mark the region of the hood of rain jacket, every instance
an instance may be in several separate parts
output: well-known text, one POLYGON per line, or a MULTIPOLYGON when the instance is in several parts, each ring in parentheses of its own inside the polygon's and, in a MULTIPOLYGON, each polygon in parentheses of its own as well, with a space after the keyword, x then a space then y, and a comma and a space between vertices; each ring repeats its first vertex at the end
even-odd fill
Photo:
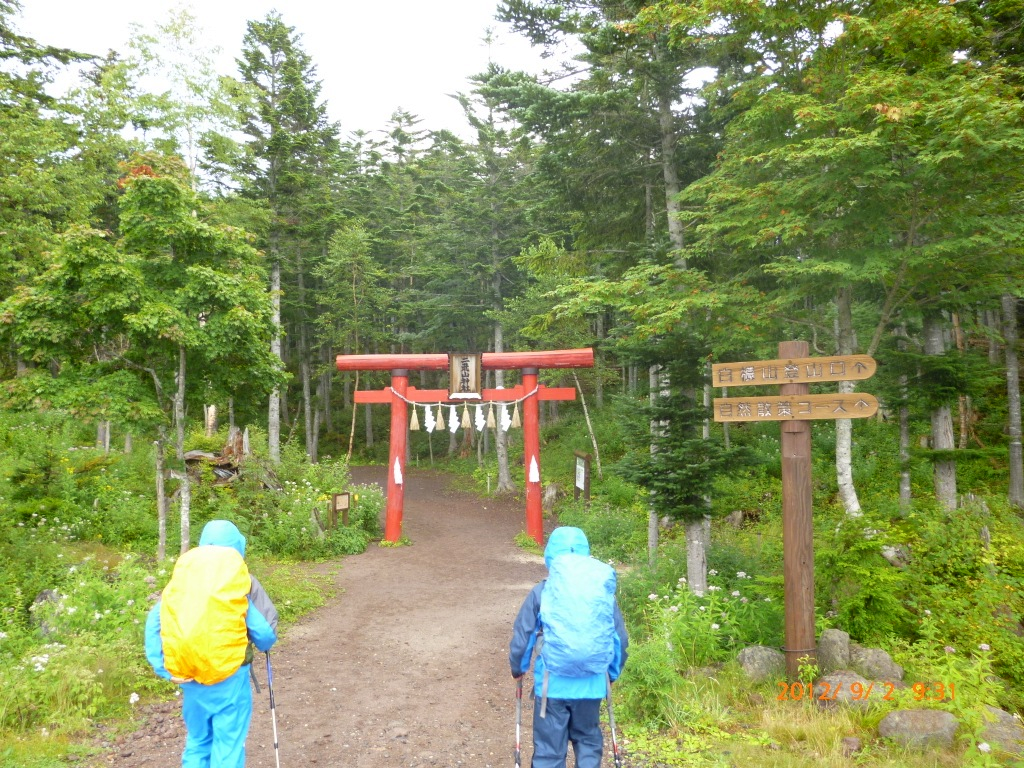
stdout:
POLYGON ((558 556, 571 553, 586 556, 590 556, 590 546, 585 534, 580 528, 564 526, 555 529, 550 535, 544 554, 545 565, 550 570, 552 562, 558 556))

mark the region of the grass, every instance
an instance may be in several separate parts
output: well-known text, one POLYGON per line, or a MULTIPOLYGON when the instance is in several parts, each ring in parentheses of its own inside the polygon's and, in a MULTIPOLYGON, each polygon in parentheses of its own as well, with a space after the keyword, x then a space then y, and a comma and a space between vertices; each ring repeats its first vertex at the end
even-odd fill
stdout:
POLYGON ((880 714, 877 709, 859 710, 841 707, 825 709, 799 701, 778 701, 768 685, 750 687, 733 665, 726 665, 722 672, 711 677, 702 674, 694 676, 686 690, 689 721, 656 733, 641 726, 622 723, 624 748, 632 764, 646 768, 659 768, 663 766, 743 768, 847 768, 854 765, 863 768, 961 768, 972 764, 964 760, 962 749, 917 751, 905 749, 873 736, 880 714), (852 753, 844 740, 852 737, 859 740, 860 747, 852 753))

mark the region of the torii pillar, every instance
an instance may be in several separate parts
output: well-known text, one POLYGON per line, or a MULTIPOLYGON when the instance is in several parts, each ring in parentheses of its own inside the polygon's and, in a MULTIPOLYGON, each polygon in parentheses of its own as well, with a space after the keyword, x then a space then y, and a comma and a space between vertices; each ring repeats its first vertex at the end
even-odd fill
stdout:
MULTIPOLYGON (((407 439, 408 403, 439 404, 465 403, 465 400, 450 400, 448 390, 418 390, 408 386, 409 370, 447 370, 449 363, 448 354, 383 354, 379 355, 338 355, 335 362, 339 371, 366 370, 391 370, 391 387, 376 391, 356 390, 353 403, 386 403, 391 405, 391 425, 385 525, 385 540, 396 543, 401 536, 407 439)), ((483 353, 481 367, 485 370, 521 369, 522 384, 506 389, 484 389, 481 401, 502 402, 523 401, 524 460, 526 503, 526 532, 539 544, 543 544, 543 524, 539 437, 539 400, 575 400, 575 388, 549 388, 537 383, 540 368, 571 368, 594 367, 593 349, 584 349, 513 353, 483 353)))

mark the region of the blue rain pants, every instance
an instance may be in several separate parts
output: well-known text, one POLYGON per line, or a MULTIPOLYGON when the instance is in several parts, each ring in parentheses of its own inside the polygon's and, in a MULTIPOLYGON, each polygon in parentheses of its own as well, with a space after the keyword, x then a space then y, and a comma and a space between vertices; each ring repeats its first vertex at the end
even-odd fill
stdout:
POLYGON ((249 681, 250 666, 244 665, 227 679, 213 685, 204 685, 194 682, 183 684, 182 716, 187 729, 187 736, 182 758, 182 768, 245 768, 245 745, 252 714, 252 692, 249 681))
POLYGON ((537 695, 534 706, 533 729, 534 752, 530 768, 565 768, 569 741, 573 746, 577 768, 599 768, 602 760, 603 738, 600 726, 600 711, 601 699, 547 699, 545 718, 540 717, 542 698, 537 695))

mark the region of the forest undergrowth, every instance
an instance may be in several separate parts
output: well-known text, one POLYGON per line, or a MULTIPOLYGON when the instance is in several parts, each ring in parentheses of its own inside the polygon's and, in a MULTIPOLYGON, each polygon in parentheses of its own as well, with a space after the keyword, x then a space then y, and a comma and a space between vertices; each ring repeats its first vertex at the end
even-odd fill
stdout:
MULTIPOLYGON (((559 523, 584 528, 596 556, 614 563, 620 572, 620 601, 632 638, 629 664, 615 691, 617 726, 630 758, 650 766, 958 766, 1013 765, 1011 757, 985 741, 986 706, 1020 713, 1024 699, 1024 644, 1019 625, 1024 554, 1021 518, 993 493, 987 493, 988 467, 977 478, 972 498, 954 513, 944 512, 927 498, 927 466, 916 468, 920 499, 902 512, 887 502, 895 457, 882 424, 865 424, 856 463, 866 511, 851 519, 832 500, 826 449, 815 452, 815 572, 818 630, 841 628, 857 643, 885 649, 905 671, 907 681, 941 681, 956 695, 937 702, 910 687, 864 708, 821 708, 812 695, 780 696, 779 680, 751 683, 735 660, 747 645, 783 646, 782 536, 776 440, 767 434, 733 435, 746 442, 759 459, 714 487, 707 592, 697 595, 687 584, 685 541, 678 526, 663 526, 654 558, 647 552, 648 510, 646 495, 608 470, 593 478, 590 503, 571 499, 575 452, 587 448, 586 430, 570 417, 545 429, 545 473, 563 492, 552 513, 559 523), (954 750, 916 752, 878 738, 877 724, 890 710, 919 707, 946 709, 963 723, 954 750), (898 568, 882 556, 887 545, 909 553, 898 568), (737 510, 743 513, 740 526, 724 518, 737 510)), ((135 705, 167 695, 138 652, 149 599, 169 577, 169 564, 156 561, 152 458, 146 449, 126 454, 87 447, 81 425, 51 416, 5 415, 0 463, 3 502, 0 591, 0 764, 43 768, 82 748, 82 737, 96 721, 128 724, 135 705)), ((328 458, 315 466, 290 450, 273 474, 279 490, 269 491, 257 433, 251 477, 224 487, 201 481, 193 498, 193 532, 214 516, 232 519, 248 534, 251 568, 275 595, 285 625, 329 600, 331 579, 315 575, 308 565, 359 552, 379 537, 384 495, 375 487, 357 487, 351 527, 317 533, 311 509, 324 513, 332 493, 349 486, 346 465, 328 458)), ((438 449, 434 464, 484 495, 497 467, 473 456, 448 459, 438 449)), ((617 437, 611 420, 597 422, 597 437, 614 457, 617 437)), ((217 451, 225 436, 190 435, 189 447, 217 451)), ((177 552, 176 516, 171 514, 167 552, 177 552)), ((418 434, 411 448, 423 465, 430 461, 418 434)), ((802 674, 808 693, 817 670, 808 665, 802 674)))

